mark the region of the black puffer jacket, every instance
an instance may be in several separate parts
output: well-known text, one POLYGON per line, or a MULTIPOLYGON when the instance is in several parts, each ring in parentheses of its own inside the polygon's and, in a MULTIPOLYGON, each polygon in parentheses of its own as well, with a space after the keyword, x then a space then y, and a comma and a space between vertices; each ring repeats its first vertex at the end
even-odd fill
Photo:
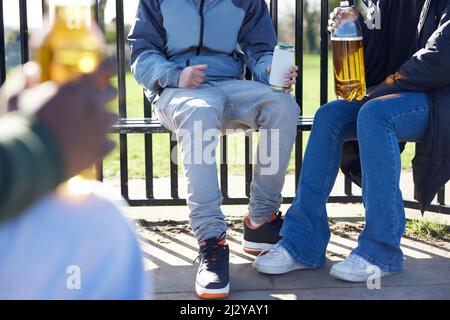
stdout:
MULTIPOLYGON (((416 156, 413 161, 414 180, 416 189, 416 198, 419 202, 422 211, 426 210, 438 192, 450 179, 450 0, 432 0, 421 33, 417 34, 420 15, 426 1, 422 0, 413 1, 409 0, 380 0, 382 19, 382 29, 374 31, 365 29, 367 81, 369 86, 377 85, 371 94, 371 98, 399 92, 416 91, 426 92, 429 98, 430 106, 430 121, 424 141, 416 146, 416 156)), ((357 143, 351 142, 345 144, 341 169, 354 182, 361 185, 361 173, 357 143)))

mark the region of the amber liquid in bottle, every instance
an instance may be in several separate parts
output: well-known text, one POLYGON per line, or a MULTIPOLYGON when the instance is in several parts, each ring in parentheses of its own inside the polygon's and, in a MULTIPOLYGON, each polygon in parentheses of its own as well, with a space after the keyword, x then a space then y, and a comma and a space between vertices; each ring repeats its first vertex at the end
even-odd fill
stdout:
MULTIPOLYGON (((66 0, 62 1, 56 0, 55 5, 52 11, 54 14, 52 27, 42 43, 36 50, 36 60, 41 68, 41 81, 43 82, 51 80, 58 84, 62 84, 78 76, 93 72, 98 66, 104 55, 105 48, 103 35, 96 24, 93 18, 93 9, 90 2, 75 0, 71 1, 66 0)), ((90 180, 95 180, 98 176, 94 167, 93 167, 82 172, 75 180, 85 179, 90 180)))
POLYGON ((337 99, 349 101, 357 100, 361 100, 365 97, 366 91, 365 69, 364 58, 364 45, 362 39, 332 39, 332 43, 334 62, 335 90, 337 99))

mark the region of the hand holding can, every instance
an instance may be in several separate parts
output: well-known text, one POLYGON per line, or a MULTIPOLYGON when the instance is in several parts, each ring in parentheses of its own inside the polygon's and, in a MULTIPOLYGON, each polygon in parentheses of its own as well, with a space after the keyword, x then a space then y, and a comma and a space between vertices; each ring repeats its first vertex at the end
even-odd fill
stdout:
POLYGON ((272 88, 277 91, 292 92, 292 85, 294 85, 296 81, 298 67, 294 66, 295 53, 294 46, 285 44, 280 44, 276 46, 276 47, 274 52, 272 66, 270 69, 270 78, 269 83, 272 88))

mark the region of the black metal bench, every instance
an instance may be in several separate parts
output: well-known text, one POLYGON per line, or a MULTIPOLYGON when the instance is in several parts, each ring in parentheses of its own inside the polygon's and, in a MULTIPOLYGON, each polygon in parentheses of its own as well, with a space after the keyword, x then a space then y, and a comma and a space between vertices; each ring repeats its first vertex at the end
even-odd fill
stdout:
MULTIPOLYGON (((146 118, 121 118, 111 129, 111 134, 118 134, 121 138, 120 144, 121 158, 121 188, 122 194, 132 206, 155 206, 186 205, 186 200, 180 198, 178 192, 178 165, 170 162, 170 177, 171 197, 167 199, 157 199, 154 197, 153 174, 153 165, 152 152, 153 148, 152 135, 157 134, 168 134, 170 141, 170 153, 177 152, 177 142, 170 138, 170 131, 161 125, 157 119, 148 117, 146 118), (129 197, 128 175, 127 136, 137 134, 145 135, 145 157, 146 191, 146 199, 133 199, 129 197)), ((245 181, 246 193, 244 197, 234 198, 229 197, 228 192, 228 179, 227 148, 226 146, 227 136, 221 137, 221 143, 220 150, 222 157, 222 162, 220 166, 220 184, 224 199, 223 203, 231 205, 242 204, 246 204, 250 195, 250 187, 252 179, 253 167, 250 160, 252 156, 251 138, 250 135, 245 135, 245 181)), ((299 134, 296 140, 296 180, 296 185, 300 176, 303 154, 303 135, 299 134)), ((298 123, 298 133, 312 131, 314 116, 300 116, 298 123)), ((351 188, 347 190, 347 196, 338 197, 334 197, 329 201, 342 202, 361 202, 360 197, 350 195, 351 188)), ((146 100, 146 116, 151 115, 151 107, 146 100)), ((293 197, 288 197, 283 200, 287 203, 293 202, 293 197)), ((171 158, 168 154, 168 162, 171 158)))
MULTIPOLYGON (((113 126, 112 133, 119 134, 147 134, 166 133, 170 133, 170 131, 163 127, 159 121, 151 118, 130 118, 126 119, 121 119, 113 126)), ((310 116, 300 116, 298 124, 298 131, 311 131, 313 123, 314 117, 310 116)))
MULTIPOLYGON (((112 128, 111 133, 118 134, 123 138, 131 134, 142 134, 146 136, 146 148, 151 149, 146 151, 146 177, 147 199, 131 199, 128 195, 128 176, 121 175, 122 194, 129 202, 133 206, 153 206, 186 205, 186 200, 178 197, 178 165, 171 163, 170 167, 171 185, 171 199, 155 199, 153 195, 153 177, 151 153, 152 145, 151 135, 156 134, 169 134, 170 131, 163 127, 159 121, 153 118, 122 118, 112 128)), ((250 138, 246 136, 246 163, 245 167, 246 197, 242 198, 230 198, 228 195, 228 168, 226 162, 227 153, 226 142, 226 137, 222 137, 222 142, 221 151, 224 155, 225 163, 221 164, 220 175, 221 187, 224 198, 223 203, 228 205, 247 204, 250 190, 250 185, 252 178, 252 166, 249 160, 251 156, 251 151, 250 138)), ((352 183, 346 178, 345 185, 344 196, 333 196, 329 198, 329 203, 362 203, 362 197, 353 195, 352 188, 352 183)), ((303 151, 303 135, 299 134, 296 141, 296 167, 295 182, 298 183, 301 171, 303 151)), ((301 133, 311 131, 314 121, 314 116, 300 116, 298 123, 298 132, 301 133)), ((443 189, 438 196, 438 203, 441 205, 431 205, 430 211, 450 214, 450 208, 445 205, 445 192, 443 189)), ((419 209, 418 204, 414 201, 405 200, 405 207, 413 209, 419 209)), ((128 159, 125 153, 121 155, 122 160, 126 159, 124 166, 121 170, 122 174, 126 172, 128 159)), ((293 197, 286 197, 283 202, 290 203, 293 201, 293 197)), ((170 146, 171 150, 177 146, 176 142, 171 140, 170 146)), ((121 152, 126 153, 127 148, 122 145, 121 152)))
MULTIPOLYGON (((179 198, 178 191, 178 166, 172 162, 170 165, 171 199, 156 199, 153 194, 153 173, 152 168, 153 164, 151 155, 153 147, 151 136, 154 134, 170 134, 171 132, 161 125, 159 121, 153 118, 122 118, 112 127, 111 134, 118 134, 125 140, 121 142, 121 184, 122 194, 132 206, 155 206, 186 205, 185 199, 179 198), (129 197, 128 191, 128 161, 126 143, 126 137, 135 134, 140 134, 145 135, 146 179, 147 199, 133 199, 129 197)), ((221 139, 220 153, 221 151, 223 162, 220 167, 220 180, 221 188, 224 198, 223 203, 228 205, 247 204, 250 193, 250 186, 252 179, 253 166, 250 162, 252 156, 250 135, 245 137, 245 156, 246 160, 245 169, 245 178, 246 192, 245 197, 233 198, 229 197, 228 192, 228 174, 226 136, 221 139)), ((314 116, 300 116, 298 123, 298 135, 296 140, 295 157, 295 182, 297 186, 300 176, 303 158, 303 132, 307 132, 312 130, 314 120, 314 116)), ((345 195, 330 197, 329 202, 334 203, 362 203, 361 197, 352 194, 352 185, 350 181, 346 179, 345 190, 345 195)), ((170 139, 170 152, 176 152, 177 142, 170 139)), ((293 197, 286 197, 283 202, 290 203, 293 201, 293 197)))

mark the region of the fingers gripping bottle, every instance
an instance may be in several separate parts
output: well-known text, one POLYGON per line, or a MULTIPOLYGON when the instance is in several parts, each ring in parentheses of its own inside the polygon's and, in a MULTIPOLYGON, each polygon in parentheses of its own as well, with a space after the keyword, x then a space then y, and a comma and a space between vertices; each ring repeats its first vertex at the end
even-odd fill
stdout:
POLYGON ((339 24, 331 36, 334 66, 335 88, 335 92, 337 99, 349 101, 357 100, 361 100, 365 97, 366 93, 365 66, 364 61, 364 48, 362 28, 357 18, 358 14, 354 8, 349 5, 349 1, 341 1, 340 7, 341 9, 341 19, 339 24))
MULTIPOLYGON (((96 70, 104 55, 105 47, 103 36, 95 21, 93 8, 94 0, 47 0, 49 15, 50 28, 36 50, 36 59, 41 68, 41 82, 52 81, 58 84, 62 84, 74 78, 83 74, 88 74, 96 70)), ((98 177, 95 168, 90 168, 81 173, 79 177, 72 179, 69 184, 74 181, 84 179, 92 180, 98 177)))

